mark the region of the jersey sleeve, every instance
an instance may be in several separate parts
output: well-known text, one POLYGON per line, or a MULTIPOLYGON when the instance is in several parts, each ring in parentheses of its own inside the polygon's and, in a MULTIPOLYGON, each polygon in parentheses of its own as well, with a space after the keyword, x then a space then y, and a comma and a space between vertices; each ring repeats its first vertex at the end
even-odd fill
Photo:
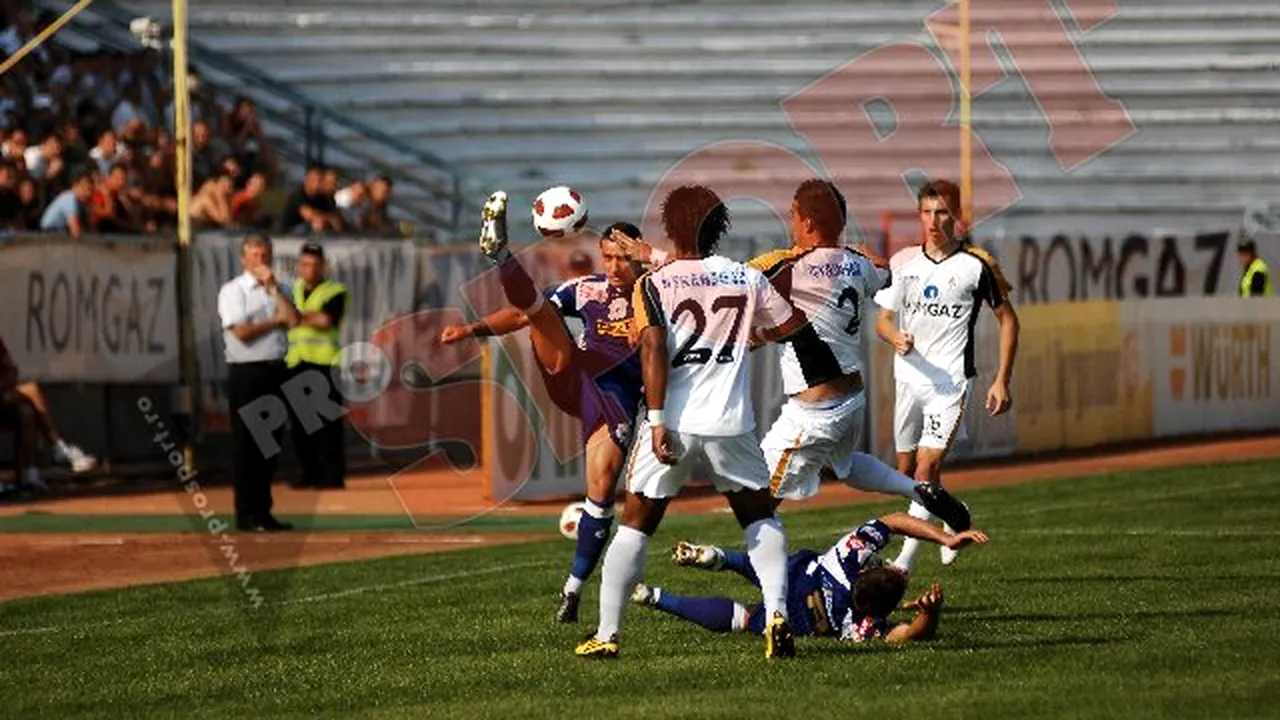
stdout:
POLYGON ((1004 275, 998 261, 988 252, 984 249, 968 245, 964 250, 980 260, 983 265, 983 277, 980 281, 980 289, 979 300, 988 303, 993 309, 1007 300, 1012 287, 1004 275), (986 283, 988 287, 982 287, 982 283, 986 283))
POLYGON ((1006 291, 1002 286, 1002 280, 989 265, 983 262, 981 273, 975 295, 978 302, 987 304, 994 309, 1000 307, 1007 300, 1006 291))
POLYGON ((751 273, 755 302, 755 311, 751 319, 753 330, 766 330, 780 327, 788 321, 796 310, 765 276, 757 271, 751 273))
POLYGON ((883 281, 879 290, 875 293, 874 298, 875 302, 880 308, 896 312, 900 309, 902 301, 901 294, 901 284, 893 282, 892 271, 885 271, 883 281))
POLYGON ((573 279, 562 284, 549 292, 547 299, 558 309, 562 316, 580 318, 581 314, 578 302, 578 279, 573 279))
POLYGON ((888 627, 887 619, 868 616, 858 618, 851 608, 846 614, 841 629, 841 640, 856 642, 865 642, 870 640, 881 639, 887 635, 888 627))
POLYGON ((892 533, 886 524, 878 519, 873 519, 858 527, 853 533, 864 542, 868 549, 874 552, 879 552, 887 546, 891 538, 892 533))
POLYGON ((660 298, 655 284, 651 275, 647 274, 642 276, 636 283, 633 292, 632 304, 633 312, 633 334, 638 336, 639 332, 650 326, 664 326, 665 322, 660 298))

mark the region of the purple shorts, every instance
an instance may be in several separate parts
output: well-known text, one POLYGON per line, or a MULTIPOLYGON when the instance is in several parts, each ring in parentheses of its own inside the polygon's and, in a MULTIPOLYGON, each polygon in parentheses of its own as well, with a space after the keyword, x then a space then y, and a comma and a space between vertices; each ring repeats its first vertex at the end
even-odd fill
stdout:
POLYGON ((559 409, 581 421, 584 445, 600 427, 606 427, 612 440, 625 451, 630 447, 634 423, 642 392, 639 383, 621 374, 608 371, 598 374, 590 368, 584 352, 577 350, 568 368, 554 376, 539 365, 548 394, 559 409))

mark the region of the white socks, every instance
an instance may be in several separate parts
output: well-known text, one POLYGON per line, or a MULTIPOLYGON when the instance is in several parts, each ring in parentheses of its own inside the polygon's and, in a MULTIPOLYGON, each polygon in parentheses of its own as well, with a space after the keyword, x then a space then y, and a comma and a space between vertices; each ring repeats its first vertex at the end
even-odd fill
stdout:
POLYGON ((850 477, 840 479, 853 488, 866 491, 899 495, 911 499, 915 498, 915 487, 917 483, 914 479, 899 472, 875 456, 866 453, 858 452, 852 455, 850 477))
MULTIPOLYGON (((905 538, 901 552, 893 564, 906 570, 911 570, 916 555, 923 541, 913 538, 905 538)), ((930 521, 934 518, 923 506, 916 502, 912 502, 908 514, 912 517, 926 521, 930 521)))
POLYGON ((600 597, 599 602, 600 616, 596 639, 607 642, 619 632, 624 608, 638 578, 642 577, 645 563, 647 546, 649 539, 643 532, 622 525, 616 532, 607 550, 602 564, 600 597))
POLYGON ((745 530, 748 556, 760 582, 766 614, 766 622, 773 617, 775 612, 787 617, 786 599, 787 595, 787 544, 785 531, 780 520, 775 517, 771 517, 751 523, 745 530))
POLYGON ((570 574, 567 579, 562 589, 563 594, 579 594, 584 584, 584 581, 570 574))

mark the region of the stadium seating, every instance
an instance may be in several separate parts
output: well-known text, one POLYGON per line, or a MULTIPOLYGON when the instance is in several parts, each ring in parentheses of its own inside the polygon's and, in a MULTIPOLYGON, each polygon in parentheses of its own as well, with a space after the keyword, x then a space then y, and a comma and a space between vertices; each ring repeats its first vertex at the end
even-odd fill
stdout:
MULTIPOLYGON (((713 142, 737 139, 777 143, 814 162, 816 151, 789 123, 779 103, 862 54, 903 40, 933 45, 923 20, 944 3, 882 0, 854 3, 808 0, 787 4, 735 1, 594 3, 586 13, 558 0, 457 0, 424 4, 400 0, 286 2, 210 0, 192 8, 192 35, 370 123, 418 143, 526 200, 547 184, 569 182, 588 192, 596 217, 635 217, 659 178, 680 159, 713 142)), ((984 143, 1016 178, 1022 197, 998 222, 1070 223, 1076 227, 1142 216, 1165 228, 1237 223, 1246 200, 1269 193, 1280 145, 1267 131, 1275 126, 1280 9, 1268 0, 1241 0, 1220 4, 1174 0, 1125 0, 1115 18, 1074 37, 1106 94, 1122 103, 1137 132, 1094 159, 1065 171, 1050 150, 1048 124, 1022 78, 1014 73, 974 99, 974 124, 984 143)), ((1003 61, 1038 74, 1041 99, 1059 109, 1053 132, 1064 148, 1089 150, 1092 136, 1126 119, 1086 103, 1087 91, 1064 63, 1055 7, 1076 7, 1082 26, 1105 19, 1108 1, 1057 2, 974 1, 974 27, 999 19, 1003 61)), ((825 136, 821 161, 864 178, 854 202, 863 217, 902 209, 906 193, 886 155, 900 151, 847 137, 850 100, 844 92, 803 92, 804 113, 825 136)), ((926 109, 953 106, 952 89, 937 83, 938 61, 878 67, 899 91, 898 127, 924 127, 915 137, 956 166, 956 130, 942 127, 926 109)), ((796 174, 746 150, 733 152, 718 176, 732 175, 747 187, 796 174)), ((745 233, 767 232, 778 225, 758 204, 742 205, 735 230, 745 233)), ((975 74, 991 73, 994 59, 976 38, 974 49, 975 74)), ((128 2, 133 10, 164 15, 167 2, 128 2)), ((980 192, 994 171, 976 172, 980 192)))

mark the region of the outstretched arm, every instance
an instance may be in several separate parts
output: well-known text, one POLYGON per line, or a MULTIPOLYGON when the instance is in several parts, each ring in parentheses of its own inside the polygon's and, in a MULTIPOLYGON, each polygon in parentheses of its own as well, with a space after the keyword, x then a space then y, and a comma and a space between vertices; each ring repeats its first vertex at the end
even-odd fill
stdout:
POLYGON ((908 623, 901 623, 892 628, 885 637, 886 643, 899 644, 911 641, 931 640, 936 634, 943 602, 943 596, 940 584, 934 583, 927 592, 911 603, 906 607, 914 607, 917 611, 915 617, 908 623))
POLYGON ((913 517, 902 511, 883 516, 880 520, 891 532, 935 543, 953 549, 959 549, 974 543, 981 544, 986 543, 988 539, 985 533, 977 530, 971 530, 955 534, 947 533, 936 525, 913 517))
POLYGON ((441 339, 444 344, 451 344, 467 338, 478 337, 503 336, 527 327, 531 323, 526 313, 513 307, 506 307, 487 315, 479 321, 462 325, 446 327, 442 333, 441 339))

